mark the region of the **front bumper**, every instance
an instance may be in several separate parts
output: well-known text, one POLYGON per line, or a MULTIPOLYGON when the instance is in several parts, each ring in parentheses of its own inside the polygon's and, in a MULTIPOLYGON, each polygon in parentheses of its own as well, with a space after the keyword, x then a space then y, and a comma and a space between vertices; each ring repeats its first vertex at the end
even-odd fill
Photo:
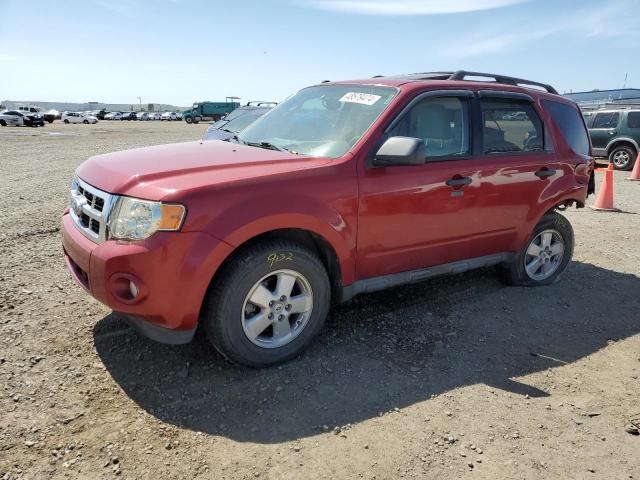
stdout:
POLYGON ((95 298, 115 311, 123 313, 137 329, 152 339, 168 343, 184 343, 190 340, 197 327, 201 306, 214 273, 232 250, 231 246, 203 232, 158 232, 149 239, 141 242, 129 242, 110 240, 98 244, 84 236, 75 225, 67 211, 62 218, 62 232, 64 255, 70 272, 77 282, 95 298), (132 281, 135 285, 135 296, 130 287, 132 281))

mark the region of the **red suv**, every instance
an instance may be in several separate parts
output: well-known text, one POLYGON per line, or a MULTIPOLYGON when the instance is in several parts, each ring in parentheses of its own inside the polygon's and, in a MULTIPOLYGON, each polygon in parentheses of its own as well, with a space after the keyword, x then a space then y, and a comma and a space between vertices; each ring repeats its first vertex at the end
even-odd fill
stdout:
POLYGON ((321 329, 332 302, 343 302, 358 294, 495 264, 508 284, 534 286, 554 283, 573 256, 574 236, 569 222, 557 212, 571 205, 583 206, 592 184, 593 162, 588 134, 578 107, 545 84, 503 76, 462 71, 418 74, 326 83, 303 89, 227 141, 192 142, 130 150, 92 157, 78 168, 71 187, 71 205, 62 218, 64 253, 71 273, 90 294, 114 310, 123 313, 135 327, 153 339, 168 343, 189 343, 199 325, 217 349, 229 360, 251 366, 265 366, 285 361, 300 353, 321 329))

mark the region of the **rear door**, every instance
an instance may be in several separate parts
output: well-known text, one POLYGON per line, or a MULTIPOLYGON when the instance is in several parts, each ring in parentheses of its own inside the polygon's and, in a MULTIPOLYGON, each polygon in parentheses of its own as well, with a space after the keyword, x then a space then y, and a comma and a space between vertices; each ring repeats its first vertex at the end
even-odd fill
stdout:
POLYGON ((544 199, 544 192, 553 182, 558 181, 565 175, 572 173, 571 166, 555 153, 552 142, 545 128, 539 108, 531 97, 525 94, 484 90, 479 92, 478 111, 481 120, 477 137, 480 141, 478 161, 481 165, 480 180, 481 203, 477 207, 478 215, 472 220, 492 226, 486 237, 491 240, 491 247, 499 252, 514 252, 519 250, 521 241, 528 235, 532 222, 536 220, 540 204, 544 199))

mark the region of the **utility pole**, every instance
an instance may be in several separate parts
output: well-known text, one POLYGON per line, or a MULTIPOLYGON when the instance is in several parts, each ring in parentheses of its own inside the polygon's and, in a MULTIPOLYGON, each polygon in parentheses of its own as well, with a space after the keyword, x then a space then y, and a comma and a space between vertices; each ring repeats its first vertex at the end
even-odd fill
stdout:
POLYGON ((141 97, 138 96, 137 99, 138 97, 140 107, 140 111, 142 111, 142 108, 141 97))

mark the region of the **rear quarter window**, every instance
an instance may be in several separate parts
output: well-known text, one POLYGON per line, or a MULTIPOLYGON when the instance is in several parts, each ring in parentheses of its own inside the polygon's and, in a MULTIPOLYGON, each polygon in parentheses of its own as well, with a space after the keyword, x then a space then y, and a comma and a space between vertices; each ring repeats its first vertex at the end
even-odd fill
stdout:
POLYGON ((543 100, 543 104, 545 108, 551 115, 554 121, 561 131, 567 143, 576 154, 585 156, 589 156, 590 150, 590 140, 581 115, 577 108, 566 104, 549 100, 543 100))
POLYGON ((640 112, 630 112, 628 113, 627 124, 628 128, 640 129, 640 112))

